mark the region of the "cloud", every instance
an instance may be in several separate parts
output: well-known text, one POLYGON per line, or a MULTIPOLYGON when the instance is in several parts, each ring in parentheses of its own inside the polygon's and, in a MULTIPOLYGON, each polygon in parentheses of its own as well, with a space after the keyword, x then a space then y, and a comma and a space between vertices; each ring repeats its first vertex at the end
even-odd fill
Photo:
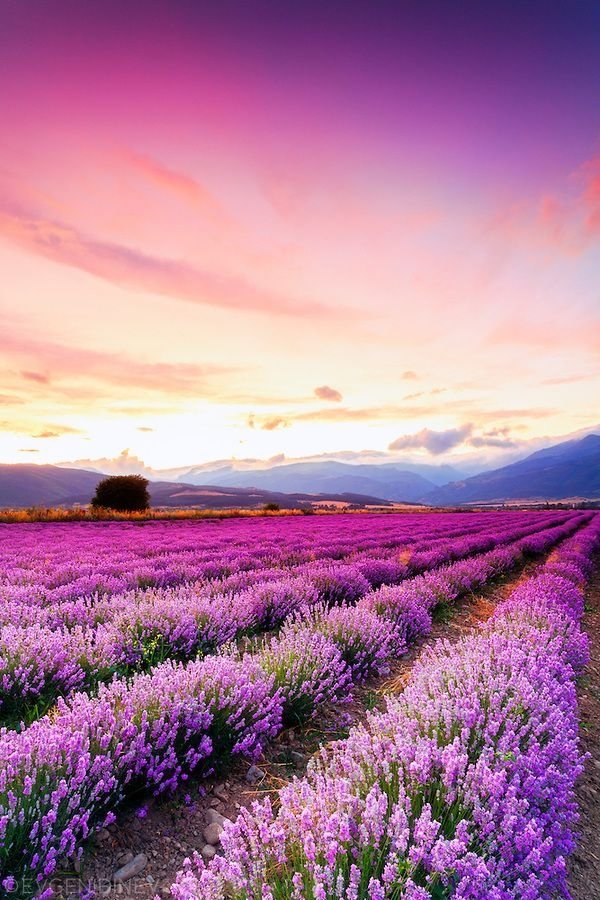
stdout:
POLYGON ((49 424, 41 426, 38 423, 16 419, 6 420, 8 419, 0 420, 0 431, 6 431, 15 434, 25 435, 35 439, 43 439, 59 437, 66 434, 83 434, 82 430, 67 425, 55 424, 49 424), (41 430, 34 432, 32 430, 40 426, 41 430))
POLYGON ((318 302, 289 296, 264 289, 242 277, 228 273, 211 271, 197 267, 185 261, 151 256, 139 250, 114 243, 100 241, 83 234, 70 225, 45 218, 41 215, 4 200, 0 202, 0 234, 27 251, 44 257, 54 262, 81 270, 121 287, 170 297, 197 304, 232 310, 240 310, 301 317, 347 317, 354 315, 350 310, 334 309, 318 302))
POLYGON ((47 384, 49 380, 48 376, 38 372, 32 371, 22 371, 21 376, 26 380, 27 380, 42 384, 47 384))
POLYGON ((51 374, 44 383, 51 384, 54 391, 65 391, 72 399, 76 392, 71 382, 75 377, 78 383, 91 380, 133 389, 142 389, 162 394, 195 396, 208 394, 207 378, 231 373, 234 369, 209 364, 191 363, 145 362, 123 354, 70 346, 14 334, 5 330, 2 337, 2 351, 4 355, 21 360, 43 361, 44 366, 51 374))
POLYGON ((36 448, 20 448, 19 451, 21 453, 38 453, 40 449, 36 448))
POLYGON ((39 439, 46 439, 59 437, 68 434, 80 434, 84 433, 80 429, 64 425, 51 425, 40 432, 30 436, 39 439))
POLYGON ((499 419, 539 419, 551 417, 557 413, 557 410, 553 408, 541 408, 504 409, 478 412, 476 414, 478 421, 493 421, 499 419))
POLYGON ((519 443, 508 437, 496 437, 483 435, 481 436, 473 436, 468 441, 469 445, 475 448, 490 447, 509 449, 518 447, 519 443))
POLYGON ((148 405, 136 405, 120 404, 107 406, 106 411, 112 415, 119 416, 125 416, 129 418, 141 417, 149 415, 156 416, 171 415, 175 411, 172 405, 168 406, 149 403, 148 405))
POLYGON ((409 394, 404 396, 402 400, 409 401, 407 400, 417 399, 426 396, 434 396, 446 393, 448 389, 444 388, 437 388, 427 391, 421 391, 409 394))
POLYGON ((439 407, 430 405, 414 407, 405 407, 394 405, 384 405, 375 407, 352 408, 346 407, 334 407, 307 411, 293 416, 293 421, 330 421, 334 422, 353 421, 397 420, 412 419, 426 415, 439 413, 439 407))
POLYGON ((597 376, 593 374, 582 374, 580 375, 574 375, 544 379, 541 384, 552 386, 575 383, 594 379, 597 376))
POLYGON ((271 431, 275 430, 279 428, 284 428, 289 426, 289 422, 285 419, 281 417, 272 417, 264 420, 260 426, 261 429, 267 431, 271 431))
POLYGON ((557 349, 573 348, 579 351, 596 354, 600 352, 600 316, 593 315, 586 321, 571 321, 561 318, 546 321, 520 317, 509 318, 500 323, 488 333, 486 343, 493 345, 517 345, 537 347, 556 354, 557 349))
POLYGON ((142 459, 130 452, 129 448, 125 448, 116 458, 80 459, 72 461, 58 463, 59 466, 80 468, 103 472, 107 474, 133 474, 156 475, 155 471, 147 466, 142 459))
POLYGON ((216 223, 220 225, 233 223, 223 206, 211 191, 194 178, 164 165, 158 161, 146 155, 126 151, 122 156, 126 163, 145 179, 191 206, 216 223))
POLYGON ((325 385, 314 388, 314 393, 317 398, 328 401, 337 402, 341 402, 343 398, 341 393, 337 390, 326 385, 325 385))
POLYGON ((402 380, 417 380, 419 377, 415 371, 411 370, 406 370, 400 376, 402 380))
POLYGON ((402 436, 390 444, 388 450, 393 451, 412 449, 424 449, 433 455, 440 455, 457 446, 463 444, 477 449, 488 447, 507 449, 513 449, 521 445, 511 437, 509 427, 497 427, 486 430, 479 434, 474 434, 475 427, 471 422, 458 427, 440 431, 435 431, 427 428, 423 429, 415 434, 402 436))
POLYGON ((581 164, 570 176, 562 191, 545 192, 532 204, 514 203, 497 213, 485 226, 486 232, 497 233, 511 241, 537 249, 558 251, 568 256, 576 256, 588 250, 600 235, 600 155, 581 164))
POLYGON ((141 432, 153 432, 155 429, 151 427, 147 426, 139 426, 138 425, 137 430, 141 432))
POLYGON ((388 449, 393 451, 409 449, 426 449, 431 455, 440 455, 460 444, 464 443, 474 429, 472 424, 468 423, 460 427, 443 431, 436 431, 426 428, 412 435, 406 435, 398 438, 390 444, 388 449))
POLYGON ((258 428, 264 431, 272 431, 281 428, 289 427, 290 423, 289 420, 279 416, 265 417, 258 417, 253 413, 247 417, 247 426, 252 429, 258 428))

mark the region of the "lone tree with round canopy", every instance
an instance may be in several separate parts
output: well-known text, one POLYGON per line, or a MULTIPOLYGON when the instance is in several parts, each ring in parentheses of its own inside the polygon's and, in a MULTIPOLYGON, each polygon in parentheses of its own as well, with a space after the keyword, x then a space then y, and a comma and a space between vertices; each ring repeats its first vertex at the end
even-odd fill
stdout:
POLYGON ((149 481, 141 475, 126 475, 124 476, 111 476, 100 481, 96 488, 96 492, 91 502, 92 506, 96 508, 100 507, 123 512, 145 511, 150 507, 150 496, 147 488, 149 481))

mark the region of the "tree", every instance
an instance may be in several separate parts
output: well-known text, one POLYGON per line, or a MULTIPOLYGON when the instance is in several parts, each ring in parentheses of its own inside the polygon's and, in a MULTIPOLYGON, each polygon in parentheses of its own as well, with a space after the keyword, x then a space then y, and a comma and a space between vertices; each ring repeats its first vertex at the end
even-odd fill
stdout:
POLYGON ((150 507, 150 498, 147 488, 149 481, 141 475, 127 475, 125 476, 111 476, 100 481, 96 488, 96 492, 91 502, 93 507, 101 507, 124 512, 135 511, 144 511, 150 507))

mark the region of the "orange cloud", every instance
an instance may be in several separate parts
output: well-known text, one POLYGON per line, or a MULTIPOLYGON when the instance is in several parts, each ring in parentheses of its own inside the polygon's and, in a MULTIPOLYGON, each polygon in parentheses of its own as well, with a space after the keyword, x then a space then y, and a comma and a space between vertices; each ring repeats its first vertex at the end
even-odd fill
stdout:
POLYGON ((79 429, 71 426, 63 425, 57 425, 50 425, 40 432, 30 436, 39 439, 46 439, 59 437, 68 434, 82 434, 83 432, 79 429))
POLYGON ((267 431, 273 431, 282 428, 288 428, 290 423, 286 418, 280 416, 264 417, 258 417, 252 413, 247 417, 247 424, 249 428, 253 429, 257 426, 260 430, 267 431))
POLYGON ((327 421, 336 422, 352 421, 387 420, 413 418, 440 412, 440 407, 430 405, 410 408, 393 405, 359 408, 337 407, 313 410, 298 414, 293 417, 295 421, 327 421))

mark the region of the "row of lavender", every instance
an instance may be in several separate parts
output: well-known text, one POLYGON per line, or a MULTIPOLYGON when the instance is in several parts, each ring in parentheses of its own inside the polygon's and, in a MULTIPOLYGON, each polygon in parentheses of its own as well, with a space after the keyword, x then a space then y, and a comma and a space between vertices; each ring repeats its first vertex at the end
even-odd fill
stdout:
MULTIPOLYGON (((444 548, 449 542, 481 537, 491 532, 501 533, 527 528, 531 532, 562 523, 576 513, 554 513, 540 518, 526 514, 508 520, 488 514, 480 521, 478 516, 467 525, 448 527, 444 534, 423 532, 418 528, 408 536, 402 527, 397 534, 397 543, 381 536, 374 545, 374 540, 358 542, 353 549, 348 547, 345 555, 339 556, 339 544, 335 555, 327 555, 318 540, 314 546, 318 554, 315 559, 297 560, 293 549, 280 548, 280 558, 276 563, 264 555, 260 535, 256 534, 251 556, 246 555, 244 565, 237 558, 238 565, 232 567, 229 555, 221 549, 214 548, 212 566, 218 577, 179 579, 180 572, 170 570, 169 577, 177 582, 173 585, 166 584, 112 593, 77 594, 78 578, 63 585, 74 595, 59 599, 47 585, 39 596, 25 584, 18 587, 19 593, 26 591, 23 596, 13 597, 13 586, 0 583, 0 624, 38 624, 53 628, 71 628, 77 625, 86 626, 102 624, 129 607, 133 601, 170 594, 182 586, 206 587, 212 593, 236 593, 263 580, 272 580, 291 570, 310 571, 316 566, 353 563, 367 569, 369 576, 378 563, 392 563, 391 569, 385 569, 385 576, 406 577, 414 568, 439 564, 444 558, 444 548), (247 566, 248 558, 253 559, 255 565, 247 566)), ((72 571, 78 571, 78 563, 75 559, 71 564, 72 571)), ((51 548, 54 536, 46 538, 51 548)), ((347 518, 341 528, 348 527, 347 518)), ((280 544, 286 543, 283 534, 280 544)))
POLYGON ((327 604, 353 603, 380 584, 396 584, 411 575, 530 536, 535 544, 537 534, 546 534, 552 520, 576 527, 586 515, 564 514, 559 518, 540 522, 520 519, 517 526, 497 526, 494 516, 487 516, 485 530, 478 534, 436 540, 432 545, 414 544, 411 559, 359 557, 352 562, 307 562, 294 570, 275 568, 241 573, 224 581, 133 592, 93 600, 67 601, 59 609, 31 606, 28 613, 42 613, 44 624, 20 613, 18 623, 0 627, 0 721, 7 725, 39 717, 61 696, 67 696, 75 690, 91 689, 115 675, 122 676, 149 669, 167 659, 186 660, 213 652, 225 643, 279 626, 289 615, 323 602, 327 604))
POLYGON ((372 715, 366 726, 355 729, 347 740, 328 746, 310 763, 307 775, 282 790, 276 815, 269 801, 259 802, 226 827, 222 839, 224 854, 206 867, 199 856, 188 862, 171 890, 175 900, 299 900, 406 898, 470 898, 474 900, 536 900, 569 896, 566 880, 566 858, 574 847, 573 828, 577 818, 573 789, 584 762, 579 749, 575 680, 587 661, 587 639, 580 629, 585 583, 591 572, 591 558, 600 545, 599 514, 583 530, 562 544, 539 573, 518 587, 477 635, 464 638, 455 645, 439 642, 417 666, 403 695, 389 699, 386 712, 372 715))
POLYGON ((431 608, 481 584, 514 565, 525 549, 542 552, 574 530, 579 522, 571 520, 560 526, 470 560, 461 561, 398 586, 385 586, 362 597, 356 607, 316 608, 305 619, 293 618, 278 637, 254 654, 220 654, 186 666, 167 662, 149 673, 101 687, 96 697, 76 693, 69 701, 59 701, 57 711, 18 733, 5 731, 0 734, 0 845, 1 881, 8 892, 18 883, 22 896, 30 896, 55 870, 60 858, 74 854, 96 825, 102 824, 124 798, 142 789, 159 793, 171 789, 194 773, 200 776, 225 765, 233 754, 258 755, 265 744, 287 721, 302 721, 314 714, 323 702, 348 700, 352 684, 385 664, 385 655, 402 652, 407 642, 430 627, 431 608))
MULTIPOLYGON (((425 514, 407 517, 402 515, 248 519, 217 521, 152 522, 143 524, 117 523, 39 524, 0 525, 0 601, 21 601, 25 604, 51 605, 88 596, 119 593, 140 587, 167 587, 187 582, 212 579, 264 567, 295 565, 317 559, 341 559, 355 552, 398 548, 428 539, 475 531, 484 524, 486 514, 425 514)), ((515 524, 524 514, 507 512, 496 515, 499 521, 515 524)), ((541 523, 557 513, 533 513, 541 523)))
MULTIPOLYGON (((296 566, 313 561, 335 560, 373 555, 377 557, 421 543, 476 533, 489 526, 490 513, 457 514, 439 513, 410 515, 353 515, 326 517, 246 519, 211 522, 153 522, 144 524, 106 523, 0 525, 0 612, 12 604, 21 604, 22 612, 34 605, 54 608, 66 601, 80 602, 81 598, 117 594, 141 587, 172 587, 186 582, 206 581, 264 568, 296 566)), ((520 523, 557 524, 566 514, 554 512, 501 512, 492 514, 497 527, 515 527, 520 523)))

